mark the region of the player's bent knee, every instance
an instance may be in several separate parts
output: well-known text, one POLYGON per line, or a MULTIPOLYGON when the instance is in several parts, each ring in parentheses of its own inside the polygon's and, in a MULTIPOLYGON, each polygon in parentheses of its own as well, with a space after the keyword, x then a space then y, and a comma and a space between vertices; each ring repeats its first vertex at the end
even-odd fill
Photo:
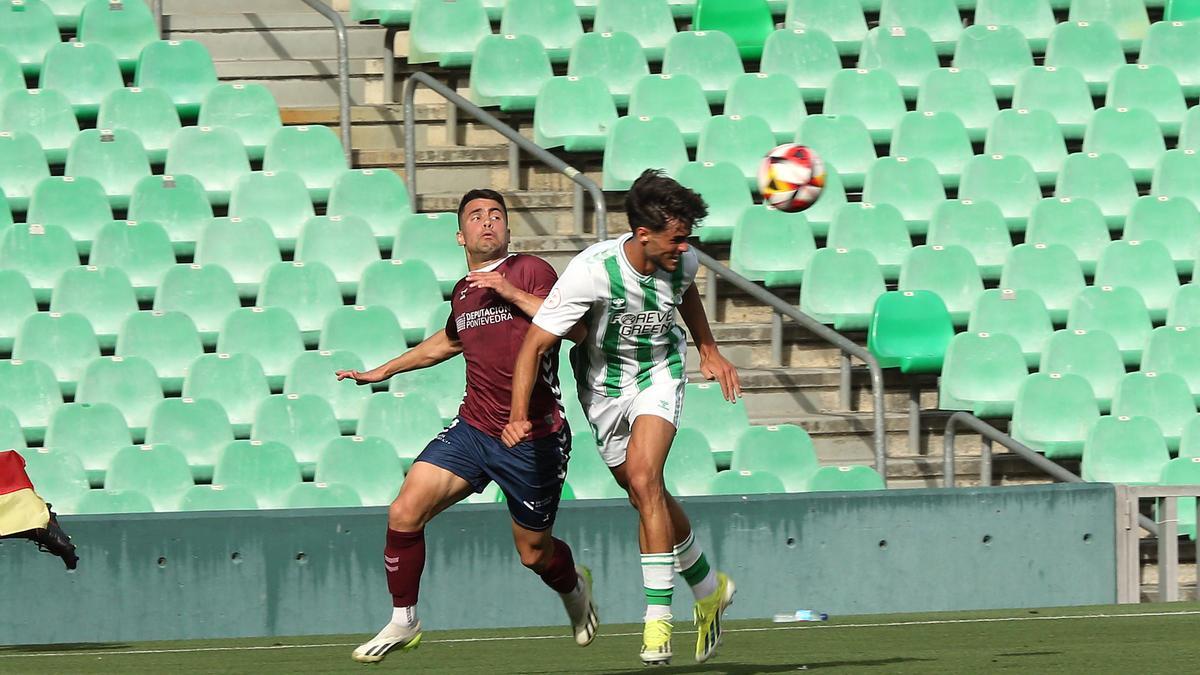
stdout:
POLYGON ((411 532, 423 529, 429 520, 432 509, 418 503, 402 494, 392 502, 389 508, 388 515, 389 528, 398 531, 411 532))
POLYGON ((628 486, 628 494, 632 505, 639 510, 656 505, 664 505, 666 493, 661 474, 647 472, 633 475, 629 477, 628 486))
POLYGON ((529 542, 518 545, 518 550, 522 565, 536 573, 541 573, 547 567, 552 556, 552 552, 548 542, 542 542, 529 542))

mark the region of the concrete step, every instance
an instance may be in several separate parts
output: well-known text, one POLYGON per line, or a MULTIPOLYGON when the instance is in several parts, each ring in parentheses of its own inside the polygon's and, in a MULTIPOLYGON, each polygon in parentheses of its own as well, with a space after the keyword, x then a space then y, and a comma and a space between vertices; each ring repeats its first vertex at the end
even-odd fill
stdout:
MULTIPOLYGON (((181 15, 185 16, 204 15, 223 15, 243 13, 247 6, 246 0, 205 0, 201 2, 194 0, 163 0, 164 15, 181 15)), ((265 13, 284 13, 317 12, 300 0, 253 0, 253 7, 256 12, 265 13)), ((322 0, 328 5, 341 12, 348 12, 350 0, 322 0)), ((348 16, 342 17, 349 23, 348 16)))
MULTIPOLYGON (((214 64, 220 80, 230 82, 261 84, 270 90, 281 107, 310 106, 337 106, 339 99, 337 60, 313 60, 248 61, 219 61, 214 64)), ((381 90, 381 63, 377 58, 369 59, 352 59, 349 64, 351 103, 360 105, 381 90)))
MULTIPOLYGON (((167 39, 198 41, 208 49, 214 61, 250 61, 337 60, 337 35, 331 24, 313 11, 303 15, 261 14, 220 15, 187 18, 169 17, 165 22, 167 39)), ((383 30, 377 27, 362 27, 352 24, 347 26, 347 47, 349 59, 378 59, 382 58, 383 30)))

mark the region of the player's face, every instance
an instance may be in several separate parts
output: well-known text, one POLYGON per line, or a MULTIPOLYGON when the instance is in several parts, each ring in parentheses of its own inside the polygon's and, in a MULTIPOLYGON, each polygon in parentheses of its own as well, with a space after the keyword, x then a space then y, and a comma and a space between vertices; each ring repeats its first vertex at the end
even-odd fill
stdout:
POLYGON ((505 212, 499 203, 491 199, 480 198, 469 201, 463 212, 458 235, 459 243, 464 246, 472 257, 479 260, 488 260, 505 254, 509 244, 509 234, 505 212))
POLYGON ((671 218, 664 229, 658 232, 652 231, 645 228, 639 228, 639 236, 643 242, 645 257, 654 263, 657 268, 673 273, 679 265, 680 257, 689 247, 688 238, 691 234, 691 226, 671 218))

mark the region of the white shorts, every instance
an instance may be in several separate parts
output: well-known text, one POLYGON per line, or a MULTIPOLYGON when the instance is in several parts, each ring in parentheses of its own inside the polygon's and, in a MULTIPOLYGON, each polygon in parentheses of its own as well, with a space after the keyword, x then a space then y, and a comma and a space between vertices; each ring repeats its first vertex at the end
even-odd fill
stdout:
POLYGON ((613 468, 626 462, 626 453, 634 420, 641 415, 653 415, 666 420, 678 428, 685 390, 686 380, 673 380, 652 385, 636 394, 615 398, 607 397, 594 392, 586 392, 581 395, 581 403, 594 430, 600 455, 607 466, 613 468))

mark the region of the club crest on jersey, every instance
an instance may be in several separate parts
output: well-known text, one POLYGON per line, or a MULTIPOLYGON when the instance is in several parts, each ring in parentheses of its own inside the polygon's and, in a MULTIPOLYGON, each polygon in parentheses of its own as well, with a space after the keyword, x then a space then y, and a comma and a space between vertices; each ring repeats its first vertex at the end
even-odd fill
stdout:
POLYGON ((622 312, 625 310, 627 303, 626 299, 621 297, 616 297, 611 300, 611 307, 614 312, 622 312))

